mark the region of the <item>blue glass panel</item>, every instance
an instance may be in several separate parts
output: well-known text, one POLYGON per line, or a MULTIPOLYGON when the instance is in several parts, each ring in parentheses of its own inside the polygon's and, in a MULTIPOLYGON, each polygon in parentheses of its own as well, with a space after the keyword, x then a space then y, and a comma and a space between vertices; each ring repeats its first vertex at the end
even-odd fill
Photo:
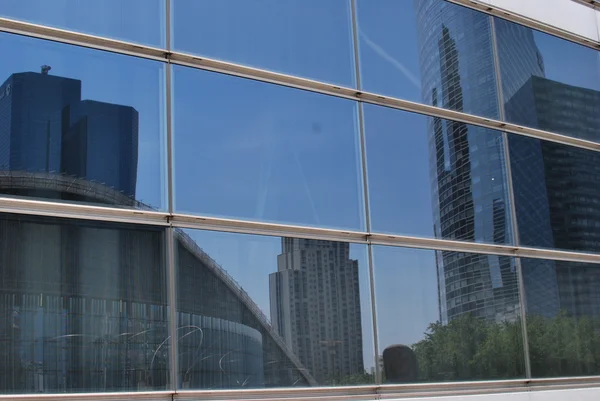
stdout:
POLYGON ((350 5, 350 0, 243 0, 174 0, 172 4, 173 48, 179 51, 242 64, 288 74, 300 76, 351 87, 355 85, 350 5))
POLYGON ((100 36, 144 44, 157 47, 165 47, 165 0, 159 0, 58 0, 4 0, 0 9, 0 16, 13 19, 100 36))
POLYGON ((235 389, 273 387, 302 387, 320 385, 355 385, 373 383, 373 343, 366 246, 340 242, 293 238, 265 237, 194 230, 176 231, 178 279, 179 385, 184 388, 203 389, 235 389))
POLYGON ((175 208, 177 212, 190 213, 264 221, 361 230, 364 226, 364 214, 356 113, 357 105, 351 101, 245 79, 180 67, 174 67, 174 118, 175 208))
POLYGON ((163 100, 164 64, 157 62, 9 34, 0 34, 0 52, 19 56, 5 58, 0 66, 0 169, 3 173, 0 188, 2 194, 68 201, 78 201, 123 207, 165 209, 164 117, 163 100))

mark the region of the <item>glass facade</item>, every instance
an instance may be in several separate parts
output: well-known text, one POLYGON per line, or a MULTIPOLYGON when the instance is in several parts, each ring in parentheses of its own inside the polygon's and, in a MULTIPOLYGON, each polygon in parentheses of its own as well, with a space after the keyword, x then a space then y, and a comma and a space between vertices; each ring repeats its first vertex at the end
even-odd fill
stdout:
POLYGON ((322 392, 352 389, 418 383, 558 379, 600 375, 600 115, 600 51, 447 0, 307 0, 137 0, 94 2, 63 0, 8 1, 0 5, 0 51, 6 55, 0 66, 0 398, 16 394, 110 393, 169 394, 223 389, 260 400, 259 392, 320 387, 322 392))

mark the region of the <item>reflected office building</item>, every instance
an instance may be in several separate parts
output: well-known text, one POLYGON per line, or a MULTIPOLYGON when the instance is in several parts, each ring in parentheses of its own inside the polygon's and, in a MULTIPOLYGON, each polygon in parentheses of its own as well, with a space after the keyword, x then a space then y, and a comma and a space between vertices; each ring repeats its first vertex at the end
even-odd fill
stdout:
MULTIPOLYGON (((164 389, 169 383, 169 357, 171 340, 168 334, 164 228, 37 216, 3 214, 0 218, 0 390, 4 392, 67 392, 76 390, 103 391, 164 389)), ((48 199, 60 199, 150 209, 135 200, 138 146, 138 112, 131 107, 81 99, 81 81, 51 75, 45 65, 41 73, 15 73, 0 88, 0 189, 2 193, 48 199)), ((315 385, 315 380, 245 291, 208 255, 182 231, 175 230, 175 250, 178 270, 177 339, 179 343, 179 386, 197 388, 244 388, 315 385)))
MULTIPOLYGON (((449 3, 431 0, 415 0, 421 55, 422 96, 425 102, 440 107, 596 140, 600 131, 600 112, 592 106, 600 103, 600 92, 574 87, 546 79, 543 59, 537 47, 532 29, 449 3), (500 83, 495 76, 497 59, 503 60, 500 83)), ((508 141, 520 245, 587 251, 597 250, 600 243, 600 205, 600 194, 593 183, 597 182, 600 160, 593 152, 516 135, 508 135, 508 141)), ((435 234, 437 238, 504 244, 513 242, 506 174, 505 141, 499 132, 430 116, 428 126, 435 234)), ((436 255, 439 295, 440 320, 444 323, 466 313, 494 322, 517 319, 519 303, 518 286, 515 264, 509 258, 438 251, 436 255)), ((526 312, 548 317, 556 315, 562 309, 575 316, 595 316, 600 307, 600 297, 590 293, 589 285, 579 287, 589 289, 578 291, 572 283, 600 283, 600 274, 593 268, 575 271, 560 262, 528 259, 522 261, 523 280, 527 289, 526 312)))
MULTIPOLYGON (((600 192, 595 184, 600 174, 600 158, 596 152, 526 137, 515 137, 510 141, 513 171, 526 163, 533 167, 524 172, 512 176, 517 195, 521 189, 523 193, 516 202, 518 219, 528 220, 528 224, 520 230, 520 240, 524 245, 581 251, 594 251, 600 248, 600 192)), ((520 124, 537 127, 544 130, 578 136, 585 139, 597 140, 600 133, 600 110, 593 106, 600 103, 600 92, 565 84, 533 75, 505 104, 506 113, 510 120, 520 124)), ((592 264, 574 270, 570 264, 559 261, 542 261, 524 260, 524 269, 538 270, 537 279, 526 276, 526 286, 533 289, 528 292, 527 303, 529 313, 541 314, 547 316, 563 310, 572 316, 599 317, 600 295, 593 289, 600 287, 600 270, 592 264)))
POLYGON ((350 243, 292 238, 282 238, 282 252, 278 257, 278 271, 269 275, 271 321, 277 331, 306 368, 311 372, 319 384, 328 384, 347 377, 364 373, 359 283, 359 270, 358 261, 350 259, 350 243))

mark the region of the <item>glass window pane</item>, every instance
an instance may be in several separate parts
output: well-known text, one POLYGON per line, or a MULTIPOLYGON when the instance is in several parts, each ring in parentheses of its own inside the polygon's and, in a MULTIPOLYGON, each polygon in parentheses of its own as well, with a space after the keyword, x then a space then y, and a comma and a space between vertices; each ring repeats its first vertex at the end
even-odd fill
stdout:
POLYGON ((5 58, 0 65, 0 177, 0 194, 15 195, 66 201, 79 201, 126 207, 164 209, 164 135, 163 100, 164 68, 162 63, 9 34, 1 33, 0 38, 0 52, 18 56, 5 58))
POLYGON ((174 70, 174 147, 176 211, 265 221, 362 230, 364 224, 360 160, 356 119, 357 105, 351 101, 269 84, 176 66, 174 70))
POLYGON ((100 36, 149 45, 157 47, 164 47, 165 41, 164 29, 165 7, 164 0, 104 0, 100 1, 76 0, 3 0, 0 9, 0 16, 17 20, 100 36))
POLYGON ((505 112, 507 121, 535 128, 546 130, 593 141, 600 141, 600 53, 596 50, 586 47, 497 18, 495 22, 505 112))
POLYGON ((456 240, 505 244, 513 241, 505 169, 503 136, 500 132, 453 121, 370 105, 364 105, 364 114, 372 231, 408 235, 414 235, 456 240))
POLYGON ((173 0, 172 4, 173 46, 175 50, 288 74, 295 75, 351 87, 355 86, 350 4, 350 0, 243 0, 173 0))
POLYGON ((383 370, 384 383, 400 383, 508 379, 524 377, 524 360, 517 277, 514 259, 509 257, 452 252, 375 246, 373 250, 375 274, 375 287, 379 341, 379 360, 383 370))
POLYGON ((394 0, 357 0, 361 71, 363 90, 492 118, 499 118, 495 73, 494 74, 491 18, 485 14, 441 0, 398 1, 394 0))
POLYGON ((600 252, 600 152, 593 151, 516 135, 509 135, 509 141, 511 160, 511 167, 519 232, 520 245, 547 248, 553 248, 576 251, 600 252))
POLYGON ((527 311, 527 327, 532 376, 537 377, 577 376, 596 375, 600 374, 600 265, 574 262, 528 259, 522 259, 527 311))
POLYGON ((0 218, 0 250, 2 286, 0 293, 0 330, 2 337, 0 344, 0 393, 53 393, 158 390, 166 389, 168 376, 167 317, 163 242, 163 228, 138 228, 129 225, 69 220, 46 217, 20 216, 2 214, 0 218))
POLYGON ((179 382, 183 388, 202 389, 231 389, 327 385, 355 385, 373 383, 373 368, 374 360, 366 246, 332 241, 255 236, 194 230, 176 231, 178 279, 179 382))

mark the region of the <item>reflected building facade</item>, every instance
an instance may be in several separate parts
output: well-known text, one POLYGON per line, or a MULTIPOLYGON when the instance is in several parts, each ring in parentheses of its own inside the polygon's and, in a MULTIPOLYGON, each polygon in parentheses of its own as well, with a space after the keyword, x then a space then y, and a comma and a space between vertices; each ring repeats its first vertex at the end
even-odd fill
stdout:
MULTIPOLYGON (((159 390, 169 386, 169 346, 166 294, 164 228, 102 222, 1 214, 0 222, 0 391, 5 392, 40 392, 159 390)), ((0 138, 3 173, 0 179, 0 192, 7 194, 24 195, 150 209, 135 200, 138 150, 138 112, 132 107, 81 99, 81 81, 48 75, 49 67, 39 73, 13 74, 0 88, 0 138)), ((241 287, 183 231, 175 230, 175 249, 179 276, 177 313, 180 383, 181 388, 247 388, 315 385, 316 381, 270 324, 260 309, 241 287)))
MULTIPOLYGON (((596 140, 600 131, 599 92, 575 87, 545 79, 544 60, 535 42, 532 29, 449 3, 432 0, 415 1, 420 50, 422 90, 424 102, 440 107, 596 140), (498 59, 502 61, 499 80, 495 75, 498 59)), ((430 116, 428 126, 430 149, 430 167, 435 235, 439 238, 501 244, 512 243, 515 236, 511 228, 506 173, 505 143, 502 133, 430 116)), ((530 246, 588 251, 597 251, 600 237, 600 212, 594 205, 600 204, 600 198, 592 183, 598 180, 598 161, 595 153, 516 135, 507 135, 520 243, 530 246)), ((440 320, 445 323, 466 312, 491 321, 514 320, 518 315, 519 295, 514 263, 507 258, 439 252, 436 256, 438 279, 440 320)), ((551 317, 563 309, 576 316, 595 316, 600 305, 592 293, 573 289, 573 282, 600 282, 594 269, 581 269, 576 278, 572 269, 562 268, 560 262, 527 259, 522 261, 523 280, 527 291, 527 312, 551 317)))
MULTIPOLYGON (((511 242, 513 235, 510 223, 510 212, 505 175, 504 143, 501 133, 459 122, 432 117, 427 120, 430 151, 430 170, 435 234, 438 238, 503 244, 511 242)), ((425 102, 443 108, 497 118, 499 113, 496 78, 494 72, 491 22, 487 15, 444 2, 427 0, 415 2, 420 50, 422 93, 425 102)), ((515 320, 519 309, 519 298, 515 266, 510 258, 440 251, 436 253, 440 320, 445 323, 466 312, 491 321, 515 320)), ((528 47, 531 43, 525 42, 518 45, 528 47)), ((528 75, 528 71, 521 71, 522 76, 528 75)))
MULTIPOLYGON (((600 249, 600 193, 596 184, 600 178, 600 156, 595 152, 541 140, 523 137, 514 139, 511 149, 513 171, 523 170, 525 163, 535 162, 534 177, 527 176, 530 172, 513 175, 515 189, 524 191, 526 195, 517 204, 517 216, 521 221, 529 218, 528 225, 520 229, 520 240, 524 245, 583 251, 595 251, 600 249), (545 212, 543 216, 536 216, 536 210, 545 212)), ((505 104, 506 112, 511 121, 545 130, 573 135, 596 141, 600 128, 600 114, 597 106, 600 102, 600 92, 565 84, 533 75, 505 104)), ((524 284, 535 290, 528 293, 528 312, 545 315, 556 313, 561 309, 574 316, 599 317, 600 297, 593 289, 600 287, 600 272, 595 265, 583 266, 579 269, 572 269, 571 264, 558 261, 526 261, 546 273, 524 284)))
POLYGON ((28 72, 12 74, 0 87, 0 167, 3 171, 58 174, 96 182, 135 198, 138 155, 138 112, 131 107, 89 100, 81 100, 81 81, 48 74, 50 67, 43 65, 41 73, 28 72))
POLYGON ((277 259, 278 271, 269 275, 271 321, 274 327, 294 353, 320 384, 325 384, 350 376, 364 374, 358 261, 350 259, 350 244, 330 241, 289 238, 282 238, 282 252, 277 259))

